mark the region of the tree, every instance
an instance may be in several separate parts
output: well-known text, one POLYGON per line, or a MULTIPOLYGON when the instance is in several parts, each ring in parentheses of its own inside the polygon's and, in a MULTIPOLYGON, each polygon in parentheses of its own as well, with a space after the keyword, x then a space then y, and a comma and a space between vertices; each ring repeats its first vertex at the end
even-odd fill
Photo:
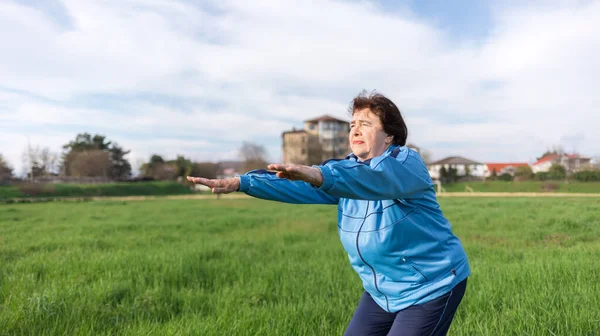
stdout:
MULTIPOLYGON (((100 155, 96 154, 89 156, 78 156, 79 153, 91 151, 100 151, 109 153, 109 159, 110 165, 107 177, 114 179, 122 179, 131 176, 131 166, 125 156, 131 152, 124 149, 117 144, 107 140, 105 136, 101 135, 95 135, 93 136, 88 133, 81 133, 76 136, 75 141, 71 141, 63 146, 64 152, 62 160, 61 169, 63 173, 68 176, 74 175, 71 166, 76 159, 81 160, 87 158, 89 159, 100 160, 100 155)), ((80 161, 77 166, 81 169, 82 165, 80 161)), ((88 168, 86 171, 90 171, 88 168)))
POLYGON ((111 176, 111 167, 112 169, 110 154, 109 152, 101 150, 87 150, 89 151, 74 152, 72 155, 72 159, 70 163, 70 176, 81 177, 102 177, 107 178, 111 176))
POLYGON ((497 173, 496 169, 494 168, 492 169, 491 178, 492 180, 496 180, 498 176, 497 173))
POLYGON ((160 166, 165 163, 164 159, 160 155, 154 154, 150 157, 149 163, 145 163, 140 166, 140 171, 142 176, 151 177, 155 177, 155 170, 157 170, 159 166, 160 166))
POLYGON ((189 175, 195 176, 199 176, 211 179, 217 178, 218 166, 218 164, 210 162, 200 162, 198 163, 194 163, 192 166, 192 170, 190 174, 189 175))
POLYGON ((160 163, 155 165, 152 169, 152 177, 157 180, 175 180, 179 176, 176 165, 172 163, 168 162, 160 163))
POLYGON ((430 151, 426 150, 421 150, 421 151, 419 154, 426 165, 432 162, 432 154, 430 151))
POLYGON ((444 165, 442 166, 439 171, 439 177, 441 181, 445 183, 448 175, 448 172, 444 165))
POLYGON ((32 147, 28 142, 27 146, 22 154, 23 168, 26 173, 26 176, 32 179, 37 177, 48 176, 56 173, 58 156, 55 152, 53 152, 47 147, 40 148, 39 146, 32 147))
POLYGON ((1 153, 0 156, 0 182, 9 180, 12 178, 13 174, 13 170, 9 163, 5 160, 1 153))
POLYGON ((439 172, 442 183, 452 183, 456 182, 458 178, 457 173, 457 169, 451 166, 447 169, 443 166, 442 166, 439 172))
POLYGON ((242 159, 243 163, 243 169, 246 171, 257 169, 265 169, 267 164, 266 159, 266 152, 265 148, 261 145, 250 142, 244 142, 240 148, 240 155, 242 159))
POLYGON ((23 169, 27 177, 33 180, 37 176, 41 176, 41 166, 39 160, 39 153, 40 151, 39 146, 33 147, 28 143, 22 154, 23 169))
POLYGON ((39 162, 40 160, 43 175, 47 176, 56 173, 57 165, 58 161, 58 157, 57 153, 50 151, 49 147, 44 147, 39 154, 39 162))
POLYGON ((451 166, 448 170, 448 177, 449 183, 453 183, 457 181, 458 179, 458 172, 457 168, 451 166))
POLYGON ((109 150, 111 162, 111 174, 110 174, 113 179, 125 179, 131 176, 131 172, 132 170, 131 165, 125 156, 131 152, 128 150, 126 151, 115 143, 109 150))
POLYGON ((566 170, 562 165, 558 164, 554 164, 549 168, 548 175, 549 179, 552 180, 560 180, 565 178, 566 176, 566 170))
POLYGON ((524 166, 520 166, 516 168, 515 173, 515 177, 519 177, 522 179, 530 179, 534 177, 534 174, 531 167, 528 165, 524 166))
POLYGON ((159 180, 170 180, 191 175, 194 169, 194 163, 190 160, 181 155, 177 155, 176 159, 174 160, 165 161, 163 157, 154 153, 148 162, 141 165, 140 170, 142 175, 146 177, 152 177, 159 180))
POLYGON ((547 150, 539 157, 535 159, 539 160, 550 155, 561 155, 565 152, 563 147, 559 145, 554 145, 551 150, 547 150))
POLYGON ((152 155, 149 162, 151 163, 149 164, 164 163, 165 161, 162 157, 162 156, 154 154, 155 155, 152 155))
POLYGON ((175 160, 174 162, 176 167, 177 172, 177 176, 185 177, 191 175, 192 170, 193 168, 193 164, 191 160, 187 159, 183 156, 182 155, 178 155, 175 160))

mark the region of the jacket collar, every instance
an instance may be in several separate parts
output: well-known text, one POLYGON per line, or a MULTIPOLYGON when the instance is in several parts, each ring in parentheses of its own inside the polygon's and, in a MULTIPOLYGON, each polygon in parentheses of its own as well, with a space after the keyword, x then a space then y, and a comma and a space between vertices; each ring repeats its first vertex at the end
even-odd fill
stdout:
MULTIPOLYGON (((353 153, 350 153, 346 158, 346 159, 353 160, 357 162, 366 164, 370 164, 371 160, 376 158, 376 157, 362 161, 353 153)), ((390 153, 395 149, 402 146, 391 144, 380 156, 388 155, 390 153)))

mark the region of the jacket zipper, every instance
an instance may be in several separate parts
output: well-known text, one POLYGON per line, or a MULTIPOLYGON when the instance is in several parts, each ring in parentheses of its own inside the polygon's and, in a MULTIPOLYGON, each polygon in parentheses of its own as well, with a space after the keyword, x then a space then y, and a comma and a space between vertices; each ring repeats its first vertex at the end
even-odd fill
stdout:
POLYGON ((389 306, 388 297, 383 293, 379 290, 377 283, 377 277, 374 268, 368 263, 366 261, 363 257, 360 251, 359 246, 359 236, 363 226, 366 220, 368 213, 370 201, 367 201, 367 208, 364 217, 363 221, 357 233, 356 240, 356 248, 359 256, 365 265, 367 265, 371 270, 373 274, 374 281, 374 285, 376 289, 379 293, 385 297, 387 310, 388 312, 390 311, 389 306))

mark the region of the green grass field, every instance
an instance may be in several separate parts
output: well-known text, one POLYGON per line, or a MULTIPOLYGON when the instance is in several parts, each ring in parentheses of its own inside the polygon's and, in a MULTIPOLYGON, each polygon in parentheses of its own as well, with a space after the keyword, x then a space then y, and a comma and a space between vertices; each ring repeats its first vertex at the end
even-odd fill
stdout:
MULTIPOLYGON (((73 202, 0 205, 0 335, 342 335, 362 292, 360 281, 351 268, 337 236, 336 206, 299 206, 249 199, 223 200, 173 200, 73 202)), ((451 329, 450 335, 600 335, 600 198, 445 198, 441 203, 457 234, 465 244, 473 272, 466 295, 451 329)))

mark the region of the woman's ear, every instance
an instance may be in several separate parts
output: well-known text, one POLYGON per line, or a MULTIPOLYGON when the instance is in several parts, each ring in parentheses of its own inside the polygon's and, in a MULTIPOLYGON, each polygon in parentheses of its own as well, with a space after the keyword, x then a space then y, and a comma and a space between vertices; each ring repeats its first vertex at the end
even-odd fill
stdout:
POLYGON ((390 135, 385 138, 385 143, 387 144, 391 144, 393 140, 393 136, 390 135))

